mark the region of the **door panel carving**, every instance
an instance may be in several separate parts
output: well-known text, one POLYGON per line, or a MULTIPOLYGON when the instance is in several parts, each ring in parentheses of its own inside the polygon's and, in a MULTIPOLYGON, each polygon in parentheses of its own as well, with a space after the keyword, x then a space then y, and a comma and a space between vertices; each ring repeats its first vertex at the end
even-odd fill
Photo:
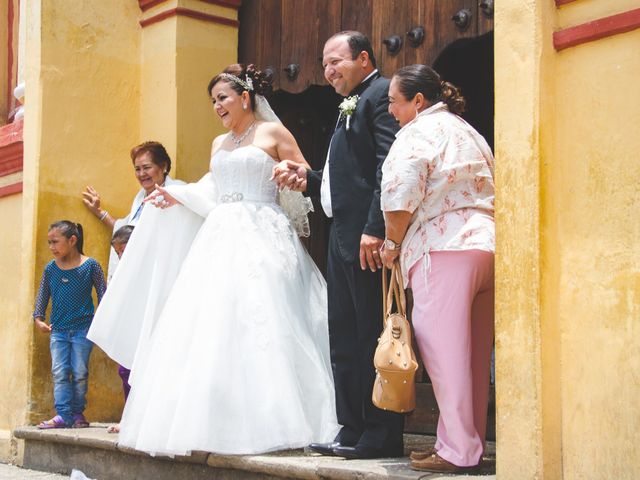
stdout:
MULTIPOLYGON (((342 5, 342 26, 340 30, 355 30, 370 35, 371 30, 374 0, 359 0, 355 1, 343 0, 342 5)), ((376 50, 376 46, 372 44, 374 48, 374 53, 378 58, 379 54, 379 50, 376 50)))
POLYGON ((444 48, 457 40, 476 37, 493 29, 492 7, 494 0, 249 0, 244 0, 240 12, 239 61, 255 63, 263 68, 272 68, 274 75, 274 90, 281 89, 291 93, 298 93, 313 85, 326 85, 321 66, 322 47, 328 37, 341 30, 360 30, 370 38, 380 71, 388 77, 401 66, 416 63, 432 64, 444 48), (416 27, 423 27, 424 39, 419 45, 413 46, 406 34, 416 27), (390 53, 383 41, 395 35, 401 39, 402 45, 396 53, 390 53))
POLYGON ((280 57, 282 5, 279 0, 266 1, 262 0, 244 0, 239 12, 240 26, 238 46, 239 52, 239 61, 245 63, 254 63, 261 69, 273 71, 273 86, 274 90, 281 88, 280 81, 282 75, 280 57))
POLYGON ((405 56, 408 51, 406 33, 419 22, 419 17, 421 2, 401 0, 374 0, 374 11, 370 39, 377 51, 378 67, 383 75, 389 77, 399 68, 405 65, 405 56), (402 38, 402 45, 398 53, 393 53, 382 43, 394 34, 402 38))
POLYGON ((281 77, 280 88, 292 93, 298 93, 303 91, 313 84, 321 85, 325 82, 321 65, 322 50, 325 40, 334 33, 340 30, 341 22, 341 0, 282 0, 281 43, 281 70, 289 69, 286 74, 281 77), (298 65, 298 75, 288 75, 293 65, 298 65))

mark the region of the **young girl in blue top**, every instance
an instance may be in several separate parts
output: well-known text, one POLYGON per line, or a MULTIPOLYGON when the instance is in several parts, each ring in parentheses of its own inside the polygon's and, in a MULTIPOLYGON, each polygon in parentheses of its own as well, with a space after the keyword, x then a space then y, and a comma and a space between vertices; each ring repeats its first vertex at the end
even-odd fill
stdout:
POLYGON ((83 254, 83 244, 82 225, 64 220, 51 224, 48 233, 48 245, 54 259, 45 266, 35 304, 34 318, 36 327, 41 331, 50 334, 50 346, 54 387, 54 402, 57 415, 51 419, 40 423, 37 427, 43 429, 72 427, 79 428, 90 426, 83 414, 86 404, 89 359, 93 344, 87 339, 86 335, 94 315, 94 307, 91 295, 94 287, 99 303, 105 291, 105 281, 103 271, 96 260, 83 254), (52 305, 50 316, 50 324, 45 323, 45 313, 50 297, 52 305))

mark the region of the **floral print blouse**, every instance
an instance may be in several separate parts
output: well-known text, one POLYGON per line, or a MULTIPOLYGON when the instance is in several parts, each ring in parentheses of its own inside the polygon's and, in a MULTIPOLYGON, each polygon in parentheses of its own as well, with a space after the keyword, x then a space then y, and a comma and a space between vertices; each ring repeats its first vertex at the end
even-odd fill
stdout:
POLYGON ((425 255, 432 251, 467 250, 474 249, 495 252, 494 197, 494 159, 489 146, 481 135, 459 116, 451 113, 443 102, 438 102, 422 112, 399 131, 382 168, 381 197, 381 207, 383 211, 406 211, 414 213, 401 246, 400 259, 405 286, 408 286, 408 271, 425 255))

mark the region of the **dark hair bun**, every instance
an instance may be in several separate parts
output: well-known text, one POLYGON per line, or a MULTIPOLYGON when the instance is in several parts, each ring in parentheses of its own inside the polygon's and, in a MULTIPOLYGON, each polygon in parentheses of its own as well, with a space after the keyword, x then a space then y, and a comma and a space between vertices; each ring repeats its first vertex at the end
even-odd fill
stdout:
POLYGON ((253 64, 249 64, 246 68, 246 75, 250 77, 253 83, 254 92, 259 95, 267 95, 272 92, 272 88, 271 81, 265 73, 257 69, 257 67, 253 64))
POLYGON ((455 114, 460 115, 465 111, 466 102, 459 89, 459 88, 449 82, 445 81, 442 84, 442 91, 441 96, 442 100, 446 103, 450 111, 455 114))

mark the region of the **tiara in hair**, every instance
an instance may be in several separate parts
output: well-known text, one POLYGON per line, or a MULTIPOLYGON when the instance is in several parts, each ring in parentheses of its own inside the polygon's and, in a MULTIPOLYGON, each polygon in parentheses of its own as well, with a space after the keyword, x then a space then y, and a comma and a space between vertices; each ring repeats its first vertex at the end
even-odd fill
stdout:
POLYGON ((230 80, 238 84, 248 91, 254 91, 253 83, 252 79, 246 74, 246 81, 232 74, 228 73, 221 73, 220 76, 225 79, 230 80))

